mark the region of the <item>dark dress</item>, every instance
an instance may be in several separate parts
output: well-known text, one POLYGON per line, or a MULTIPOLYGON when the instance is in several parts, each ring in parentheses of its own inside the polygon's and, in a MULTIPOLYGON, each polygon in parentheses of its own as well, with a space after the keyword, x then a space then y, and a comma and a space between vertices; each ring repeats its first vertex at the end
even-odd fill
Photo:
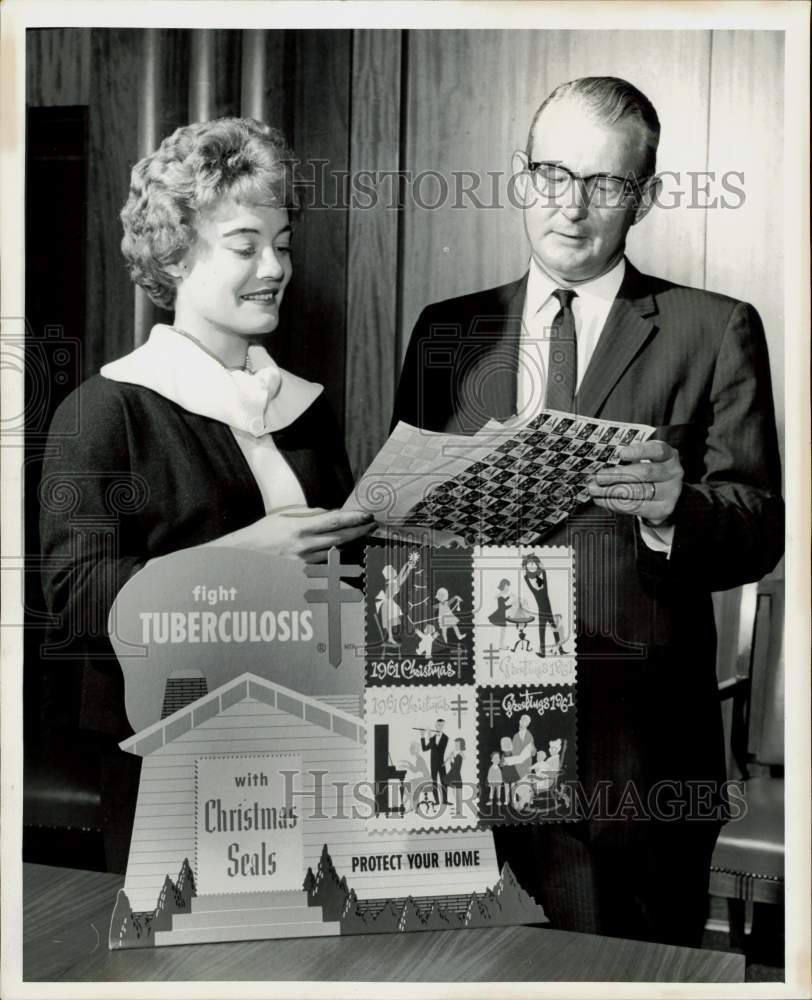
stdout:
POLYGON ((463 757, 461 753, 455 753, 452 759, 446 777, 446 782, 449 787, 462 787, 461 768, 463 757))
POLYGON ((488 621, 493 625, 503 627, 507 626, 506 615, 506 611, 510 603, 510 598, 499 596, 497 599, 497 609, 489 616, 488 621))

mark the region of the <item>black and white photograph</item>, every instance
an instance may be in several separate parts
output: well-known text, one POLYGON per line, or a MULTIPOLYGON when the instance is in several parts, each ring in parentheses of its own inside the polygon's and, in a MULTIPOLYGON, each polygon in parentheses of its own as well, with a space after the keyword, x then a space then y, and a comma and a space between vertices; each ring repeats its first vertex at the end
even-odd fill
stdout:
MULTIPOLYGON (((6 0, 0 6, 3 209, 0 296, 2 368, 2 997, 142 989, 144 995, 232 995, 248 980, 264 995, 378 995, 391 982, 411 996, 494 983, 552 997, 563 983, 598 997, 612 984, 661 982, 694 997, 730 982, 741 996, 811 996, 809 831, 810 575, 809 3, 498 2, 55 2, 6 0), (139 732, 126 708, 151 665, 123 670, 110 637, 115 599, 138 574, 179 560, 212 568, 193 582, 205 594, 220 564, 256 560, 310 581, 304 597, 328 607, 330 669, 359 680, 313 692, 309 662, 282 718, 340 770, 342 739, 365 745, 370 806, 364 850, 384 831, 461 831, 486 841, 490 890, 467 901, 454 935, 439 917, 408 921, 406 897, 374 932, 304 938, 272 929, 318 901, 333 928, 356 902, 328 852, 302 886, 256 899, 250 940, 216 937, 229 886, 179 945, 141 947, 196 895, 193 873, 169 877, 156 911, 126 909, 132 949, 117 951, 110 916, 151 846, 133 833, 136 814, 164 816, 180 787, 141 780, 152 749, 173 769, 204 718, 237 719, 184 668, 155 727, 139 732), (334 637, 349 606, 366 622, 365 650, 334 637), (501 923, 490 919, 509 888, 520 900, 501 923)), ((226 776, 254 737, 236 727, 222 733, 226 776)), ((247 679, 245 714, 265 712, 247 679)))

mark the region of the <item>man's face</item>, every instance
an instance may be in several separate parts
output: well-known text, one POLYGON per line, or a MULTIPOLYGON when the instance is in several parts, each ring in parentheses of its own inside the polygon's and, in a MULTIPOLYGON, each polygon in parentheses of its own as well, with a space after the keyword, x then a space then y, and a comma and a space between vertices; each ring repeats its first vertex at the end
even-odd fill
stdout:
MULTIPOLYGON (((590 200, 580 184, 574 183, 557 199, 536 192, 528 173, 519 180, 518 193, 523 198, 525 227, 534 259, 548 275, 567 285, 595 278, 608 270, 622 257, 627 231, 645 212, 638 212, 630 197, 615 208, 604 204, 598 191, 590 200)), ((622 177, 641 175, 646 150, 641 130, 633 122, 610 126, 594 122, 575 102, 563 101, 546 109, 536 124, 529 160, 558 162, 574 174, 587 177, 600 173, 622 177)))

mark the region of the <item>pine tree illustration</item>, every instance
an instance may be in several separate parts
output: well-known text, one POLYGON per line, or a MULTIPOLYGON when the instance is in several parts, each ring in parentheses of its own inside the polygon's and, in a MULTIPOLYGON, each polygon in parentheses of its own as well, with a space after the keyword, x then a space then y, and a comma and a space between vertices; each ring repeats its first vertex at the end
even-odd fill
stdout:
POLYGON ((182 899, 188 908, 190 908, 190 900, 197 895, 196 884, 193 871, 187 858, 184 858, 177 880, 177 889, 182 899))
POLYGON ((175 887, 173 881, 166 875, 156 904, 155 914, 159 915, 173 908, 175 887))
POLYGON ((159 895, 151 925, 152 931, 169 930, 172 926, 172 915, 179 910, 176 888, 169 876, 165 876, 164 882, 159 895))
POLYGON ((374 918, 371 917, 367 908, 359 902, 354 890, 350 890, 341 918, 341 934, 348 934, 369 933, 374 931, 374 918))
MULTIPOLYGON (((124 890, 119 890, 111 922, 109 936, 109 948, 114 949, 151 947, 154 943, 153 934, 154 912, 132 912, 129 900, 124 890)), ((162 895, 166 888, 166 884, 162 890, 162 895)))
POLYGON ((434 900, 426 916, 425 923, 426 929, 449 929, 450 925, 443 909, 434 900))
POLYGON ((508 863, 504 863, 501 875, 493 889, 493 895, 501 908, 501 912, 498 916, 499 923, 509 924, 522 923, 539 923, 547 920, 543 909, 518 883, 508 863))
POLYGON ((308 867, 306 875, 303 884, 303 891, 308 894, 308 904, 312 905, 314 901, 312 898, 316 885, 316 880, 311 867, 308 867))
POLYGON ((403 908, 394 901, 390 899, 379 913, 370 929, 376 932, 383 932, 396 931, 399 929, 400 919, 403 908))
POLYGON ((357 896, 354 890, 350 889, 347 896, 344 908, 342 912, 342 919, 352 911, 358 907, 358 901, 357 896))
POLYGON ((134 946, 137 939, 136 930, 133 925, 131 905, 127 896, 122 888, 117 893, 116 901, 111 919, 109 935, 109 949, 115 949, 134 946))
POLYGON ((491 915, 493 917, 497 916, 500 912, 502 908, 500 900, 498 899, 493 890, 489 888, 480 897, 482 903, 491 915))
POLYGON ((457 914, 450 912, 444 908, 435 900, 428 911, 425 915, 425 929, 430 930, 441 929, 445 930, 454 928, 459 926, 459 920, 457 914))
MULTIPOLYGON (((328 921, 339 920, 344 909, 349 890, 345 877, 339 879, 326 844, 323 847, 315 877, 315 883, 308 900, 310 904, 321 905, 324 919, 328 921)), ((306 876, 305 885, 309 881, 306 876)))
POLYGON ((425 920, 415 903, 413 898, 409 896, 404 903, 399 919, 398 928, 399 932, 406 932, 417 931, 425 929, 425 920))
POLYGON ((485 894, 481 895, 474 894, 467 909, 465 923, 465 927, 479 927, 494 926, 495 916, 501 913, 501 907, 489 889, 485 894))

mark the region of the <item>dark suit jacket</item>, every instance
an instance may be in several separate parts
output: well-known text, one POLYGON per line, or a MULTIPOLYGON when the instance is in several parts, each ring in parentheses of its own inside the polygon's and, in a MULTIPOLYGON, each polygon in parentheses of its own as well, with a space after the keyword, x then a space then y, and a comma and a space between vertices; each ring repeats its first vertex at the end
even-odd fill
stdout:
POLYGON ((552 618, 552 611, 547 583, 547 578, 546 571, 542 568, 537 577, 531 579, 526 573, 524 577, 526 584, 533 596, 538 610, 539 618, 539 622, 545 621, 552 618))
MULTIPOLYGON (((724 755, 715 674, 715 633, 710 593, 758 579, 774 567, 783 550, 783 506, 780 494, 780 472, 767 351, 761 321, 752 306, 722 295, 685 287, 642 274, 628 263, 625 276, 577 395, 578 414, 657 426, 656 436, 679 450, 686 480, 676 511, 672 558, 650 551, 641 540, 636 518, 585 505, 543 539, 544 545, 573 544, 576 556, 578 680, 579 776, 590 795, 601 781, 609 781, 619 795, 630 781, 643 799, 660 780, 717 782, 724 779, 724 755)), ((510 284, 430 305, 420 315, 408 347, 392 419, 434 430, 472 434, 491 417, 506 418, 515 412, 518 342, 527 276, 510 284)))
POLYGON ((448 735, 444 733, 438 738, 437 734, 431 736, 428 740, 421 738, 421 748, 424 750, 430 750, 430 760, 432 775, 438 772, 444 773, 444 760, 445 752, 448 742, 448 735))

